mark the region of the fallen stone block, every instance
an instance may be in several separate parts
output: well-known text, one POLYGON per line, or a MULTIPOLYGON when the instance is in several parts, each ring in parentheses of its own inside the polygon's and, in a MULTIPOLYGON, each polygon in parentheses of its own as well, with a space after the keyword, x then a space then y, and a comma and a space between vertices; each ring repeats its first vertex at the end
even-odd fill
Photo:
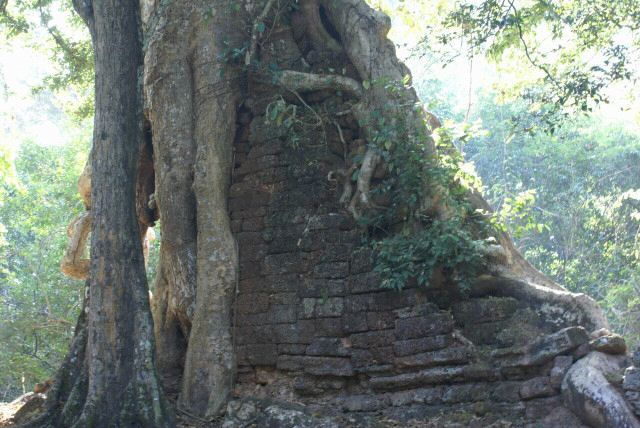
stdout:
POLYGON ((618 355, 625 354, 627 350, 626 342, 623 337, 617 334, 610 334, 601 336, 595 339, 590 342, 590 346, 592 350, 614 355, 618 355))
POLYGON ((573 363, 573 357, 569 355, 570 356, 557 356, 554 360, 554 364, 551 370, 550 375, 550 382, 553 387, 557 389, 561 387, 562 380, 573 363))
POLYGON ((586 331, 583 327, 578 326, 565 328, 547 336, 535 342, 526 349, 525 355, 516 360, 516 366, 528 366, 541 365, 554 359, 556 356, 567 353, 577 348, 581 345, 588 342, 588 335, 586 331))
POLYGON ((557 394, 552 386, 548 377, 535 377, 537 378, 530 379, 524 382, 521 387, 519 393, 520 397, 524 400, 536 398, 549 397, 557 394))

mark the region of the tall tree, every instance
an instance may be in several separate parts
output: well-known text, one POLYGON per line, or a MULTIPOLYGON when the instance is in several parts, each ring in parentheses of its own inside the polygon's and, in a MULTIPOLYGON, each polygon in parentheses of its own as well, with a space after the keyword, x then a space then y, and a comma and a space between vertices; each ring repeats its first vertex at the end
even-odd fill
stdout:
POLYGON ((60 371, 45 415, 31 424, 35 426, 63 426, 86 427, 127 426, 161 427, 173 425, 171 414, 166 406, 155 370, 153 324, 149 307, 148 291, 136 205, 136 173, 143 140, 142 99, 140 76, 143 58, 139 8, 137 2, 127 0, 96 1, 76 1, 75 7, 89 27, 93 40, 96 72, 95 85, 96 108, 91 166, 92 175, 91 198, 92 224, 91 265, 87 296, 70 355, 60 371))

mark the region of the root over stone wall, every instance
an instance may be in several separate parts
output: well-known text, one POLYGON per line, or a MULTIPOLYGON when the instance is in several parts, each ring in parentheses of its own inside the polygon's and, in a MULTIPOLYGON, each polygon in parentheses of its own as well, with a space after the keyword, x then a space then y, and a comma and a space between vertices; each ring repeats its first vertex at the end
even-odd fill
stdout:
MULTIPOLYGON (((561 392, 562 381, 575 362, 591 351, 589 332, 602 326, 602 316, 584 309, 581 295, 484 276, 468 296, 445 296, 410 286, 401 291, 383 289, 372 270, 371 255, 362 243, 362 232, 340 202, 341 184, 326 178, 345 164, 341 139, 350 144, 359 138, 357 125, 347 120, 340 124, 341 136, 331 126, 302 135, 293 146, 286 129, 265 119, 263 102, 247 103, 238 115, 233 178, 229 203, 232 226, 239 248, 239 287, 235 302, 233 331, 239 369, 234 401, 229 404, 225 427, 241 426, 252 418, 270 426, 372 426, 392 419, 401 424, 444 426, 453 423, 504 426, 582 426, 583 422, 566 406, 561 392)), ((324 93, 307 93, 309 105, 320 112, 326 103, 341 104, 342 98, 324 93)), ((618 356, 617 369, 630 365, 624 356, 618 356)))

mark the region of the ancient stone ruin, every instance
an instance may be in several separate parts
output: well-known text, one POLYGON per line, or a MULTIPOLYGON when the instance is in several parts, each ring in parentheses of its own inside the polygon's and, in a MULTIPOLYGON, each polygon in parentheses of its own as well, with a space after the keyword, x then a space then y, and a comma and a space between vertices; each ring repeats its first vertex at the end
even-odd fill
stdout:
MULTIPOLYGON (((277 63, 277 72, 269 74, 261 70, 237 83, 247 98, 228 108, 236 117, 231 188, 210 189, 206 180, 193 187, 213 209, 222 210, 214 201, 226 200, 239 256, 238 279, 234 293, 231 333, 237 366, 235 384, 222 427, 350 427, 423 426, 640 427, 640 358, 630 359, 623 339, 609 332, 603 314, 591 298, 568 292, 542 275, 522 259, 506 236, 501 237, 495 253, 486 255, 496 262, 462 292, 443 275, 424 288, 410 282, 400 291, 385 288, 373 269, 373 255, 364 240, 368 232, 357 220, 362 210, 385 203, 373 189, 389 172, 379 157, 375 161, 361 110, 381 111, 391 99, 382 91, 366 91, 365 83, 390 75, 401 82, 407 72, 387 40, 388 20, 356 0, 342 8, 330 1, 308 2, 310 18, 291 11, 290 19, 276 22, 260 49, 260 64, 277 63)), ((206 292, 210 279, 199 269, 213 259, 197 256, 199 265, 180 269, 194 261, 195 238, 168 240, 169 233, 185 238, 166 226, 162 249, 172 253, 172 242, 184 242, 187 249, 172 256, 166 287, 158 280, 153 302, 160 369, 171 364, 176 378, 164 385, 169 394, 177 394, 182 370, 190 364, 184 354, 191 326, 214 324, 215 309, 200 305, 198 316, 193 315, 196 270, 206 292), (177 281, 177 271, 191 281, 177 281)), ((157 114, 153 127, 153 161, 157 184, 142 192, 141 207, 154 211, 142 231, 154 223, 157 204, 164 227, 171 221, 170 195, 179 192, 192 203, 192 175, 206 176, 198 165, 187 164, 179 171, 186 184, 160 179, 162 161, 169 165, 174 158, 173 137, 195 125, 189 114, 184 125, 157 114), (157 198, 146 198, 153 189, 157 198)), ((210 336, 198 337, 198 358, 189 390, 194 401, 211 399, 196 380, 212 363, 210 336)), ((68 265, 81 260, 82 226, 71 230, 76 245, 67 252, 68 265)), ((219 115, 216 122, 198 121, 204 135, 234 126, 219 115)), ((208 229, 199 223, 197 239, 204 241, 227 226, 225 221, 208 229)), ((395 102, 413 107, 418 99, 412 89, 402 89, 395 102)), ((204 60, 197 63, 196 76, 222 76, 204 60)), ((185 102, 189 106, 209 106, 206 91, 185 102)), ((174 119, 173 100, 165 100, 166 117, 174 119)), ((210 38, 203 36, 195 41, 208 47, 199 54, 208 55, 210 38)), ((211 85, 216 97, 236 93, 211 85)), ((409 129, 419 113, 409 108, 409 129)), ((209 173, 220 174, 219 164, 211 162, 209 173)), ((179 14, 189 14, 179 7, 164 11, 179 14)), ((179 199, 175 208, 188 210, 179 199)), ((176 150, 183 157, 192 149, 176 150)), ((76 276, 87 275, 85 266, 76 276)))
MULTIPOLYGON (((327 128, 326 144, 311 138, 301 138, 298 146, 292 147, 284 129, 266 121, 260 107, 247 109, 239 115, 235 162, 229 205, 240 256, 240 277, 235 305, 234 330, 238 360, 237 399, 228 405, 226 427, 242 426, 254 417, 259 426, 375 426, 383 421, 398 421, 398 426, 454 423, 475 425, 568 427, 581 426, 640 427, 630 405, 624 401, 621 386, 624 368, 631 365, 622 338, 601 329, 607 324, 588 297, 557 289, 488 277, 481 278, 468 296, 410 286, 401 291, 384 289, 372 270, 371 253, 362 246, 362 231, 338 202, 341 187, 326 177, 343 165, 342 148, 336 129, 327 128), (281 403, 296 403, 299 407, 288 407, 281 403)), ((640 393, 639 369, 629 368, 624 383, 627 398, 637 406, 640 393)), ((343 139, 357 140, 357 126, 341 123, 343 139)))

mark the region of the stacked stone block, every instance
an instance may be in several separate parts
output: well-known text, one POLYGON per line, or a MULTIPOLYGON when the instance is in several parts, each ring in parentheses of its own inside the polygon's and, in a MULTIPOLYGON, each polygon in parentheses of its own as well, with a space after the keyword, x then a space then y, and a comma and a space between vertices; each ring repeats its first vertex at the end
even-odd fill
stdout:
MULTIPOLYGON (((363 230, 338 202, 342 186, 330 179, 330 172, 345 167, 344 149, 334 134, 328 142, 320 131, 307 136, 294 148, 288 141, 286 130, 265 120, 257 103, 239 115, 234 172, 229 204, 233 229, 239 246, 240 274, 234 317, 234 330, 238 361, 237 395, 268 397, 322 406, 323 411, 345 412, 363 415, 374 413, 402 421, 434 417, 452 412, 522 421, 540 421, 561 407, 560 381, 574 359, 573 352, 589 340, 584 328, 567 325, 549 325, 534 307, 507 297, 488 296, 462 300, 443 308, 436 305, 425 290, 410 285, 401 291, 384 289, 373 270, 371 253, 363 243, 363 230)), ((343 134, 355 140, 359 132, 353 123, 343 122, 343 134)))

